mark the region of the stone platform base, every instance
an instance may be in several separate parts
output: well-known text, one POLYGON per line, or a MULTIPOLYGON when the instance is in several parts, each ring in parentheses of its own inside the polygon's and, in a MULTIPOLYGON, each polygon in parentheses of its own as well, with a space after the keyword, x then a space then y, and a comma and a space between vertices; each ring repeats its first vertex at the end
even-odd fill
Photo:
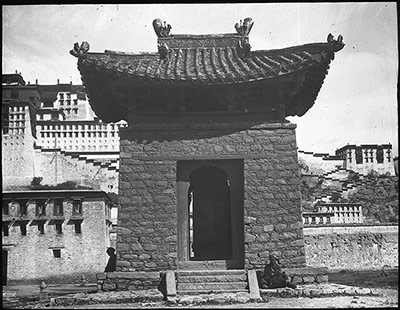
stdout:
POLYGON ((108 273, 101 273, 97 274, 97 283, 99 291, 128 290, 130 291, 143 290, 153 289, 157 288, 160 282, 161 278, 161 272, 110 272, 108 273))
POLYGON ((375 289, 348 286, 336 284, 325 283, 323 284, 314 284, 300 285, 295 289, 286 288, 274 289, 260 289, 262 300, 254 300, 249 293, 242 292, 238 293, 206 294, 202 294, 191 296, 177 296, 173 298, 168 298, 168 301, 163 301, 163 295, 157 290, 132 291, 106 292, 91 294, 72 294, 50 299, 50 306, 57 306, 110 303, 136 303, 134 302, 148 303, 149 307, 152 303, 155 307, 167 304, 172 306, 176 305, 183 306, 191 306, 226 304, 228 305, 252 302, 262 302, 272 297, 288 298, 299 297, 317 298, 322 297, 345 296, 378 296, 375 289))
MULTIPOLYGON (((296 285, 307 284, 312 284, 327 283, 329 279, 328 272, 329 274, 328 268, 315 268, 307 267, 305 268, 283 268, 282 271, 286 273, 289 278, 289 282, 296 285)), ((262 272, 264 270, 257 270, 257 273, 262 272)))
MULTIPOLYGON (((132 291, 139 290, 156 289, 160 283, 163 276, 166 272, 155 272, 119 272, 101 273, 97 274, 97 285, 99 291, 109 291, 118 290, 116 291, 127 290, 132 291)), ((305 284, 315 284, 328 282, 328 268, 293 268, 291 269, 281 269, 289 276, 290 282, 296 285, 305 284)), ((261 269, 256 271, 262 271, 261 269)))
POLYGON ((358 287, 348 286, 339 284, 329 283, 322 283, 318 284, 298 285, 296 289, 287 288, 269 289, 260 289, 260 294, 263 299, 267 297, 281 297, 285 298, 298 297, 321 297, 344 296, 354 296, 373 295, 377 295, 374 293, 374 289, 358 287))
POLYGON ((290 278, 290 282, 297 285, 301 284, 324 283, 328 282, 328 268, 312 268, 309 267, 305 268, 300 268, 282 269, 289 277, 290 278))

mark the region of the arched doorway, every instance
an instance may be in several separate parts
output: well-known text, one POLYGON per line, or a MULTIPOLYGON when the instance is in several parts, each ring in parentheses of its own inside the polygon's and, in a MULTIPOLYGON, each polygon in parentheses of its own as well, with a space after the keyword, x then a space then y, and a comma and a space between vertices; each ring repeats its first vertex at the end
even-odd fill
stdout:
POLYGON ((177 250, 178 268, 185 269, 241 269, 244 265, 244 183, 243 170, 244 162, 240 159, 222 159, 218 160, 183 160, 177 162, 177 250))
POLYGON ((220 168, 209 166, 196 168, 190 175, 190 184, 188 194, 190 223, 189 227, 190 231, 190 260, 201 260, 232 259, 231 207, 229 178, 226 172, 220 168))

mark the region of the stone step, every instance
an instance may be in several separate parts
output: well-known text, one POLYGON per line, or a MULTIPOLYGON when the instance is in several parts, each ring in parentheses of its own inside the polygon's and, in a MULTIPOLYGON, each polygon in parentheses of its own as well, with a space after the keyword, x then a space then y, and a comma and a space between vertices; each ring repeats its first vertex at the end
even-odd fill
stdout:
POLYGON ((185 291, 195 291, 197 292, 205 290, 208 291, 222 290, 225 291, 247 291, 246 286, 247 288, 247 282, 219 282, 197 283, 181 283, 177 282, 177 288, 178 292, 185 291))
POLYGON ((194 295, 207 294, 214 293, 218 294, 225 293, 241 293, 245 292, 248 293, 248 290, 238 289, 222 290, 224 289, 214 289, 210 290, 207 289, 203 290, 180 290, 178 291, 178 295, 194 295))
POLYGON ((241 269, 231 269, 229 270, 177 270, 176 273, 177 276, 198 276, 217 275, 246 275, 246 271, 241 269))
POLYGON ((207 261, 182 261, 178 262, 178 269, 183 270, 216 270, 214 269, 223 270, 227 270, 231 268, 235 268, 238 263, 234 261, 226 260, 211 260, 207 261))
POLYGON ((187 276, 179 275, 178 278, 178 283, 199 283, 206 282, 204 283, 213 282, 237 282, 246 281, 247 277, 245 273, 241 274, 231 274, 209 275, 185 275, 187 276))

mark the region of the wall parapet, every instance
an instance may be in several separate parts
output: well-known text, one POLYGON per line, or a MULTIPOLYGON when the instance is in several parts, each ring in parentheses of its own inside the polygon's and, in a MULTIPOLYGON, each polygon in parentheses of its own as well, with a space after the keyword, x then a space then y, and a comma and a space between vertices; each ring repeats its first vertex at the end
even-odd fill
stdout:
POLYGON ((360 225, 350 224, 346 225, 340 224, 336 224, 338 225, 308 227, 304 227, 303 230, 304 235, 313 235, 332 234, 336 233, 337 234, 352 234, 364 232, 375 233, 398 233, 398 224, 378 225, 374 225, 368 224, 360 225))

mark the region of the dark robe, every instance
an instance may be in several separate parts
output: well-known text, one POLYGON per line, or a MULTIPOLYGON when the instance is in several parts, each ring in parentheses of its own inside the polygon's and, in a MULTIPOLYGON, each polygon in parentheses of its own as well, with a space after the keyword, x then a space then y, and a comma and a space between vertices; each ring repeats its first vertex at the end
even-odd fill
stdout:
POLYGON ((105 268, 105 272, 112 272, 116 270, 116 255, 113 253, 109 253, 110 257, 107 264, 105 268))

